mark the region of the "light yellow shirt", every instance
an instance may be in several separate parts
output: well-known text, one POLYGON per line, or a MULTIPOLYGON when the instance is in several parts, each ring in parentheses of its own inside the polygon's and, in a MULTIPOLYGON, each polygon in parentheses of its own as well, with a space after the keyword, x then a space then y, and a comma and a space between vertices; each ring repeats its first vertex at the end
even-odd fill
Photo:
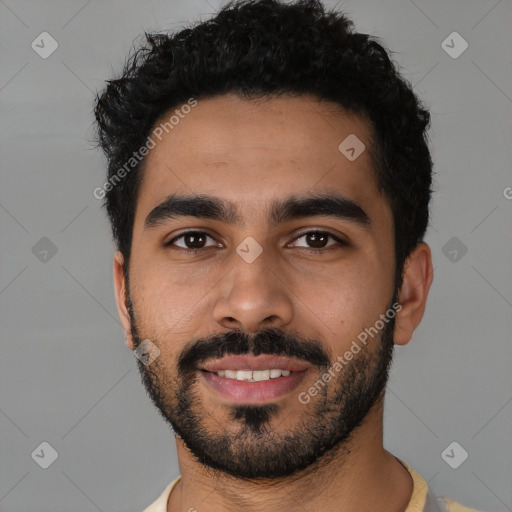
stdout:
MULTIPOLYGON (((428 485, 424 479, 403 461, 398 459, 409 472, 413 480, 414 485, 411 499, 405 512, 423 512, 424 510, 427 497, 428 485)), ((172 490, 180 480, 182 476, 178 476, 175 480, 170 483, 156 501, 142 512, 167 512, 167 504, 172 490)), ((476 510, 469 508, 454 501, 448 498, 443 497, 447 512, 480 512, 476 510)))

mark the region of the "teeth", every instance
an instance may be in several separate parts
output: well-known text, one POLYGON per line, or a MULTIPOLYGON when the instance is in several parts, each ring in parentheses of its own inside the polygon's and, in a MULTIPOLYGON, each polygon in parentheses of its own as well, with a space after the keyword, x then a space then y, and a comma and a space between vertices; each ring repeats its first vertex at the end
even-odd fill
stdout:
POLYGON ((239 380, 248 380, 252 379, 252 376, 253 372, 249 370, 240 370, 238 371, 237 372, 236 379, 239 380))
POLYGON ((252 378, 256 381, 270 380, 270 370, 259 370, 257 371, 253 371, 253 376, 252 378))
POLYGON ((289 376, 291 372, 289 370, 273 369, 268 369, 264 370, 253 370, 255 371, 247 370, 220 370, 216 372, 219 376, 233 379, 252 382, 256 382, 263 381, 284 376, 289 376))

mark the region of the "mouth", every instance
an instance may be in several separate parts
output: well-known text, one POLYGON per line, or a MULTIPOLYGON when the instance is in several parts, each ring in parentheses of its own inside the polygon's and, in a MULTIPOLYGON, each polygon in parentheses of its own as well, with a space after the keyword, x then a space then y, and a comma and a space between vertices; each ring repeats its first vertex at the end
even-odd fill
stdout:
POLYGON ((209 362, 199 369, 204 384, 218 396, 233 403, 258 404, 278 399, 288 394, 302 382, 311 366, 307 363, 282 357, 262 355, 258 356, 230 356, 209 362))
POLYGON ((219 370, 216 372, 209 372, 224 378, 250 382, 260 382, 278 378, 283 376, 286 377, 291 374, 291 370, 281 369, 247 370, 231 370, 227 369, 225 370, 219 370))

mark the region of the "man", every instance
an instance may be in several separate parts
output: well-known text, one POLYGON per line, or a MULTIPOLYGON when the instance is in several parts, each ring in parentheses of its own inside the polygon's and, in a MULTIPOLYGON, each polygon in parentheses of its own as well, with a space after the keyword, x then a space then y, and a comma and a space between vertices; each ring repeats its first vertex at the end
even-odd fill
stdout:
POLYGON ((362 512, 471 511, 453 500, 436 498, 418 473, 383 448, 383 399, 395 344, 406 345, 422 318, 433 275, 430 247, 422 241, 428 224, 432 163, 427 143, 428 112, 391 63, 384 48, 369 36, 354 32, 352 22, 341 14, 329 13, 316 0, 285 4, 272 0, 229 3, 214 18, 173 35, 147 35, 147 45, 130 58, 121 77, 110 82, 97 101, 98 140, 109 160, 108 180, 94 194, 104 198, 118 250, 114 258, 114 280, 117 303, 128 346, 135 351, 142 380, 152 401, 176 434, 180 475, 145 512, 279 511, 285 510, 362 512))

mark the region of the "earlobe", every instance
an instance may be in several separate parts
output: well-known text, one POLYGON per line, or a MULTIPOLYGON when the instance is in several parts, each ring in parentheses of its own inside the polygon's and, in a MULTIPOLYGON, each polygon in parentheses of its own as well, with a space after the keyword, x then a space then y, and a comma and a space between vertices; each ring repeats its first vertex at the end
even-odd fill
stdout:
POLYGON ((404 266, 402 287, 399 289, 398 300, 402 307, 395 319, 394 341, 396 345, 404 345, 408 343, 412 337, 414 331, 421 321, 425 310, 427 298, 433 278, 433 272, 431 251, 427 243, 421 242, 416 247, 407 259, 404 266))
POLYGON ((133 340, 131 334, 131 321, 126 302, 126 282, 123 270, 124 257, 120 251, 116 251, 114 255, 113 264, 113 275, 115 295, 118 312, 121 323, 125 333, 125 341, 127 346, 132 350, 134 350, 133 340))

